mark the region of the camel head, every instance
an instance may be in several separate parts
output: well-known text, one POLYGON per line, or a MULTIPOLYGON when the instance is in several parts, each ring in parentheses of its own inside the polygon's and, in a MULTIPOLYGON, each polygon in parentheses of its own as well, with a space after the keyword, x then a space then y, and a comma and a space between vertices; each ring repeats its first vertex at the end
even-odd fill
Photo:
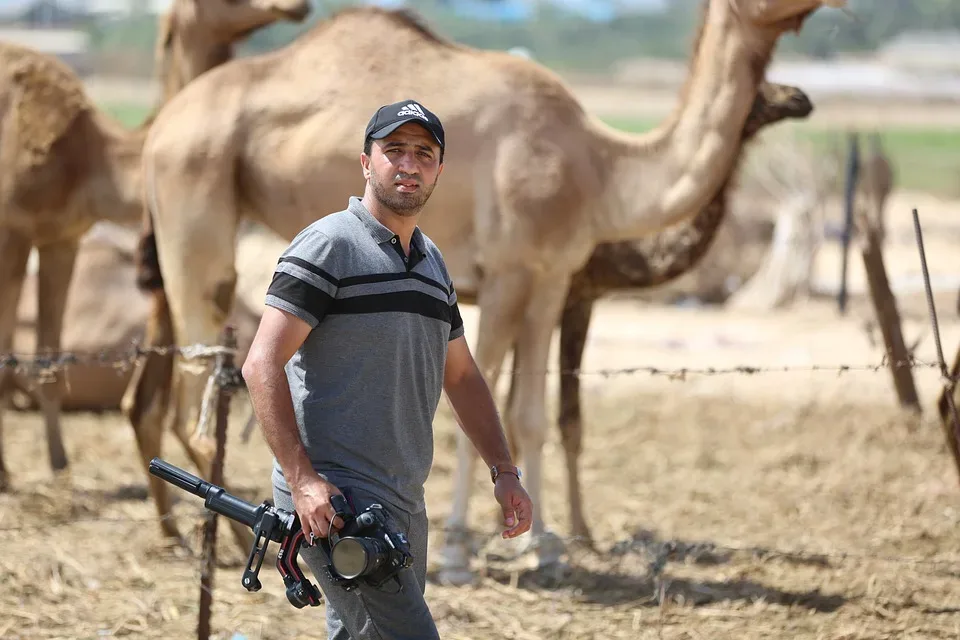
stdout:
POLYGON ((774 115, 769 119, 774 122, 785 119, 799 119, 806 118, 813 110, 813 105, 809 97, 799 88, 787 85, 765 82, 758 89, 761 99, 760 104, 765 105, 774 115))
POLYGON ((792 31, 799 31, 806 18, 812 13, 823 6, 835 8, 842 8, 846 6, 848 0, 728 0, 740 16, 754 25, 761 28, 774 30, 781 33, 792 31))
POLYGON ((209 34, 222 44, 229 44, 245 38, 252 32, 278 21, 300 23, 308 16, 311 10, 310 0, 174 0, 169 13, 170 21, 182 25, 192 25, 209 34))

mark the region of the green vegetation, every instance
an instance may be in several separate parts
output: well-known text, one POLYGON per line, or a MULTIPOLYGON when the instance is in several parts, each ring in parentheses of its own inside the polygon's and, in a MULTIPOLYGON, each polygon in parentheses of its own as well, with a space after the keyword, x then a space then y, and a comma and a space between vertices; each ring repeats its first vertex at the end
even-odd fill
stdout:
MULTIPOLYGON (((948 197, 960 197, 960 128, 934 128, 905 127, 887 129, 880 132, 884 147, 894 162, 898 188, 929 192, 948 197)), ((828 152, 841 142, 844 131, 820 128, 805 124, 791 124, 802 138, 811 142, 815 149, 828 152)), ((140 124, 149 113, 149 108, 138 104, 113 103, 101 106, 129 128, 140 124)), ((604 118, 609 125, 628 132, 644 132, 657 124, 658 120, 621 118, 604 118)))
POLYGON ((150 113, 150 108, 140 104, 116 103, 102 104, 98 106, 112 116, 125 126, 132 128, 139 126, 150 113))
MULTIPOLYGON (((879 132, 885 150, 894 164, 897 188, 928 192, 947 197, 960 197, 960 128, 912 127, 892 127, 879 132)), ((839 144, 845 145, 843 137, 847 130, 827 129, 806 124, 789 124, 798 134, 800 138, 809 141, 816 151, 830 152, 839 144)), ((604 118, 610 126, 629 132, 644 132, 657 124, 658 120, 619 118, 604 118)), ((865 148, 865 141, 861 139, 861 149, 865 148)))

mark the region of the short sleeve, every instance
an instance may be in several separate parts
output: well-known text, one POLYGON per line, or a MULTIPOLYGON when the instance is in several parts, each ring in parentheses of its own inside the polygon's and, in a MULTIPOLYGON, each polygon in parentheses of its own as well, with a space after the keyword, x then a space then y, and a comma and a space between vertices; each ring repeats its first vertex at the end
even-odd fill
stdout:
POLYGON ((327 314, 335 299, 339 285, 333 266, 332 242, 329 237, 318 231, 307 229, 296 236, 289 246, 281 255, 266 294, 266 304, 293 314, 314 328, 327 314))
POLYGON ((449 292, 449 301, 451 316, 451 326, 448 340, 453 340, 464 335, 464 328, 457 301, 457 297, 455 288, 452 281, 448 284, 449 292))

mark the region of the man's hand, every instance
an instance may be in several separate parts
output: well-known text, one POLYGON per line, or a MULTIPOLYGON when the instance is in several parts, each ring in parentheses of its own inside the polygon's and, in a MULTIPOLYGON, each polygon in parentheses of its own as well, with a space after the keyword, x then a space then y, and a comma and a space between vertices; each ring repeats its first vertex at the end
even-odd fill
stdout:
POLYGON ((341 494, 338 488, 318 475, 314 475, 295 486, 291 486, 291 492, 296 512, 299 516, 302 528, 308 539, 313 535, 319 538, 327 538, 331 526, 335 532, 344 526, 342 518, 336 514, 331 504, 331 496, 341 494))
POLYGON ((532 524, 532 503, 530 498, 517 477, 509 473, 498 476, 494 490, 494 496, 502 508, 505 523, 508 528, 502 532, 502 538, 507 539, 514 538, 528 531, 532 524))

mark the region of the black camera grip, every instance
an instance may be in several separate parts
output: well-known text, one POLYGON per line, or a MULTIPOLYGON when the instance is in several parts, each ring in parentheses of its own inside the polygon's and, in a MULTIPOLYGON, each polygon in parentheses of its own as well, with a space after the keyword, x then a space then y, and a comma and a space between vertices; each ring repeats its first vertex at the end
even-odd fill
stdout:
POLYGON ((260 507, 247 502, 227 492, 221 487, 203 480, 196 476, 155 456, 149 464, 149 472, 154 475, 194 495, 203 498, 205 507, 219 514, 244 524, 252 528, 259 516, 260 507))
POLYGON ((208 491, 212 485, 196 476, 155 456, 149 463, 148 472, 198 497, 205 498, 208 491))
POLYGON ((216 486, 209 489, 205 503, 205 507, 215 512, 253 528, 260 515, 261 506, 252 504, 225 491, 222 487, 216 486))

